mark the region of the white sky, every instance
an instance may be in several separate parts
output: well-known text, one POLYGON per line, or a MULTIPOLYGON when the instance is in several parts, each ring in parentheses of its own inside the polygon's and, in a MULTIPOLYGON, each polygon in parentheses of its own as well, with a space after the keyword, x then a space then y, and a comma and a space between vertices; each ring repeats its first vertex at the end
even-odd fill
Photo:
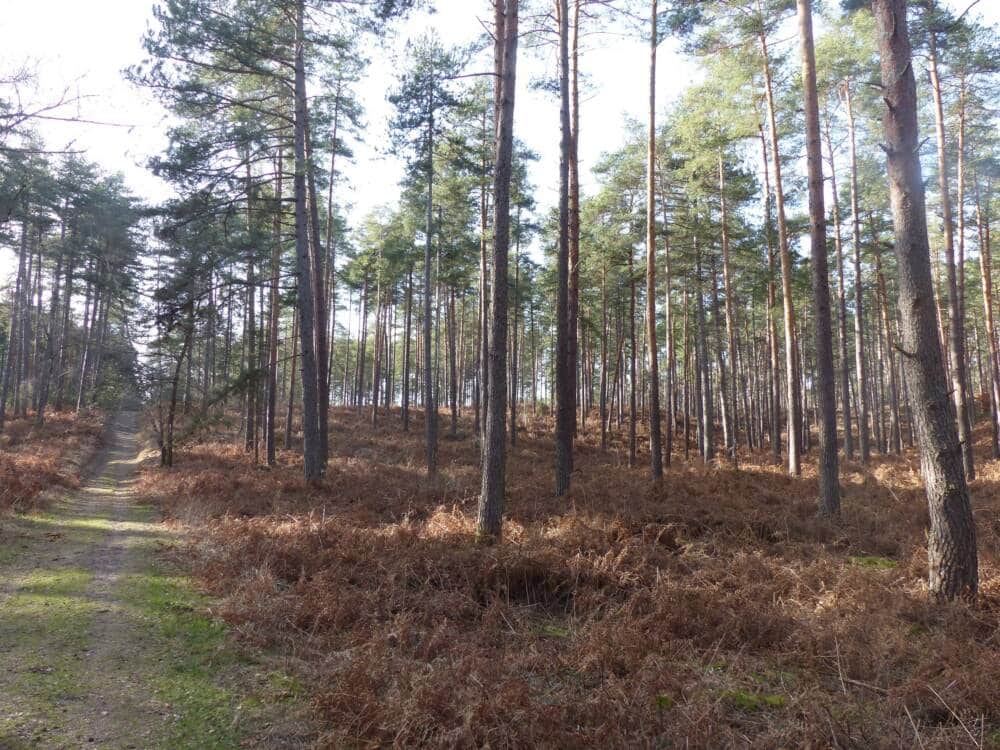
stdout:
MULTIPOLYGON (((87 150, 87 157, 109 171, 122 171, 132 191, 152 202, 170 195, 170 188, 145 170, 147 159, 165 149, 165 112, 148 93, 122 80, 121 70, 145 57, 140 38, 152 19, 149 0, 0 0, 0 70, 10 70, 27 63, 36 70, 41 89, 30 94, 41 101, 49 101, 67 87, 84 98, 72 113, 88 119, 121 124, 125 127, 46 123, 38 127, 50 148, 69 147, 87 150)), ((399 49, 407 39, 431 30, 446 44, 470 43, 491 18, 487 0, 438 0, 436 14, 418 13, 402 26, 387 50, 369 49, 372 64, 359 91, 366 111, 365 143, 355 145, 356 163, 344 168, 346 183, 341 183, 341 200, 353 204, 352 216, 358 220, 374 207, 395 201, 403 167, 395 158, 384 155, 387 138, 386 123, 392 109, 386 97, 394 85, 393 48, 399 49)), ((621 145, 623 116, 644 119, 647 86, 647 47, 638 40, 604 35, 585 40, 581 68, 590 80, 581 105, 581 179, 585 191, 591 181, 587 169, 604 152, 621 145)), ((555 69, 553 52, 521 48, 515 134, 542 157, 532 171, 540 209, 555 203, 558 180, 558 110, 555 98, 529 89, 529 81, 555 69)), ((664 103, 675 96, 695 73, 696 66, 672 52, 671 41, 661 46, 659 95, 664 103)), ((10 252, 0 248, 0 277, 10 267, 10 252)))
MULTIPOLYGON (((66 88, 83 97, 75 114, 88 119, 120 124, 124 127, 47 123, 38 127, 50 148, 72 147, 87 150, 87 157, 109 171, 122 171, 133 192, 153 202, 168 196, 171 190, 145 169, 147 159, 165 148, 165 113, 150 95, 122 80, 121 70, 145 57, 140 38, 152 19, 150 0, 0 0, 0 70, 8 71, 28 63, 37 73, 40 89, 31 95, 45 102, 66 88)), ((589 83, 581 105, 581 178, 584 193, 593 182, 588 171, 600 155, 621 145, 623 117, 644 119, 648 84, 647 46, 637 38, 603 35, 586 39, 580 66, 589 83)), ((355 222, 372 208, 395 200, 402 167, 394 158, 381 155, 386 139, 386 120, 391 110, 386 98, 394 83, 394 68, 389 51, 370 49, 373 63, 360 90, 367 115, 366 143, 357 146, 355 164, 345 170, 347 184, 342 183, 340 200, 352 202, 355 222)), ((515 134, 542 157, 531 173, 541 211, 555 202, 558 179, 558 109, 554 97, 529 90, 530 80, 554 69, 554 52, 521 48, 515 134)), ((488 0, 437 0, 437 14, 417 13, 401 29, 392 45, 398 49, 406 39, 432 29, 446 44, 470 42, 491 18, 488 0)), ((666 39, 659 51, 657 98, 661 108, 673 100, 697 73, 697 66, 678 53, 676 43, 666 39)), ((989 21, 1000 22, 1000 0, 985 0, 977 8, 989 21)), ((0 248, 0 278, 8 275, 10 252, 0 248)), ((948 0, 953 7, 965 7, 962 0, 948 0)))

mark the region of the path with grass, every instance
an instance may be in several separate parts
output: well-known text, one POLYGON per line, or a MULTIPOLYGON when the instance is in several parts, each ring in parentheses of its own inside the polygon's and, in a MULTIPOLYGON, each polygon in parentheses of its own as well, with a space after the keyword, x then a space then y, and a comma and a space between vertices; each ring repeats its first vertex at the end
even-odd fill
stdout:
POLYGON ((178 541, 136 497, 132 486, 139 467, 138 417, 128 412, 118 417, 85 485, 54 503, 50 512, 4 520, 0 530, 0 750, 27 748, 182 748, 299 747, 302 723, 290 729, 284 705, 295 700, 296 685, 254 658, 227 646, 223 625, 205 615, 205 603, 169 562, 163 550, 178 541))

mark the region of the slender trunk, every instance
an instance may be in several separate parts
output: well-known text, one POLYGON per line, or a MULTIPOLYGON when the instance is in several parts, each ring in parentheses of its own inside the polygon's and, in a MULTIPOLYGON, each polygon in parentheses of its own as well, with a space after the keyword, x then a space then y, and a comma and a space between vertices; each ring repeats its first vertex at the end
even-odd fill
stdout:
POLYGON ((426 470, 427 478, 433 481, 437 474, 437 460, 438 420, 437 407, 434 396, 434 389, 432 359, 432 308, 433 300, 432 277, 432 237, 434 228, 433 219, 433 186, 434 174, 433 159, 435 132, 434 117, 434 92, 432 83, 428 93, 427 168, 427 187, 425 211, 425 244, 423 278, 423 351, 426 470))
POLYGON ((275 201, 276 208, 273 223, 273 229, 271 265, 269 325, 268 360, 267 403, 265 437, 267 466, 274 466, 276 462, 276 448, 275 435, 278 379, 277 374, 280 310, 280 289, 279 284, 281 256, 281 229, 283 152, 279 147, 276 168, 275 201))
POLYGON ((506 403, 507 393, 506 368, 508 313, 508 253, 510 237, 510 189, 512 165, 514 100, 515 92, 518 19, 518 0, 495 0, 496 42, 499 60, 495 84, 499 103, 495 143, 493 271, 489 346, 490 386, 487 395, 481 493, 478 511, 477 536, 484 540, 500 539, 506 488, 506 403))
POLYGON ((759 125, 759 134, 762 150, 765 187, 764 193, 765 233, 767 249, 768 275, 767 294, 767 327, 769 351, 769 366, 770 386, 768 392, 768 399, 770 418, 770 439, 773 459, 776 465, 781 462, 781 455, 779 349, 777 335, 777 300, 775 279, 776 275, 771 208, 770 174, 768 152, 763 125, 759 125))
POLYGON ((561 130, 559 190, 559 227, 557 267, 556 335, 555 368, 556 414, 556 493, 561 496, 568 491, 573 464, 573 435, 575 427, 574 404, 574 377, 570 369, 569 284, 570 238, 569 195, 571 142, 572 138, 569 107, 570 95, 569 89, 568 0, 556 0, 559 29, 560 126, 561 130))
POLYGON ((931 87, 933 92, 938 158, 938 176, 942 210, 949 319, 948 339, 949 355, 951 360, 952 394, 955 401, 958 423, 958 433, 961 446, 963 465, 967 480, 972 481, 975 477, 971 428, 966 385, 966 371, 963 312, 960 300, 956 272, 953 220, 950 201, 947 158, 941 85, 938 72, 936 31, 930 34, 929 54, 931 87))
POLYGON ((315 353, 316 369, 320 472, 324 471, 328 461, 328 425, 329 421, 328 350, 326 305, 327 295, 324 266, 324 253, 320 233, 317 195, 312 153, 310 121, 307 110, 303 125, 305 138, 309 223, 311 278, 313 284, 315 353))
POLYGON ((294 424, 294 411, 296 380, 298 364, 298 346, 299 342, 298 329, 298 317, 293 315, 292 336, 292 351, 289 369, 289 382, 286 409, 283 445, 285 450, 290 450, 294 424))
POLYGON ((735 365, 736 349, 734 303, 730 269, 730 244, 728 226, 728 213, 726 193, 725 165, 720 151, 718 162, 720 201, 720 212, 724 291, 725 297, 725 315, 727 346, 727 353, 730 369, 730 389, 725 388, 725 373, 720 359, 720 376, 723 382, 721 398, 729 406, 723 411, 729 418, 725 421, 729 428, 727 448, 730 453, 730 458, 734 466, 738 464, 737 447, 738 422, 737 415, 737 377, 735 365))
POLYGON ((811 0, 797 0, 801 46, 805 109, 813 294, 817 398, 819 426, 819 513, 826 516, 839 513, 840 497, 836 427, 836 403, 826 228, 826 216, 823 191, 824 185, 812 21, 811 0))
POLYGON ((850 366, 848 354, 847 327, 847 312, 845 286, 844 259, 841 231, 841 215, 833 143, 831 138, 829 120, 826 124, 826 140, 831 178, 831 189, 833 201, 833 215, 835 248, 837 260, 838 304, 838 336, 840 363, 840 387, 843 416, 844 450, 846 458, 852 459, 854 451, 850 396, 850 366))
POLYGON ((60 286, 64 256, 64 249, 66 230, 66 221, 64 216, 61 226, 60 248, 57 258, 56 268, 53 274, 53 286, 50 298, 45 360, 40 377, 35 424, 41 426, 44 422, 44 417, 49 397, 49 390, 55 367, 55 356, 58 345, 56 338, 56 318, 59 306, 60 286))
POLYGON ((649 396, 649 411, 650 468, 653 479, 660 479, 663 474, 661 427, 659 364, 659 350, 657 340, 656 297, 656 213, 655 209, 656 147, 655 109, 656 105, 655 89, 656 79, 657 21, 657 0, 651 0, 651 27, 649 93, 649 113, 647 155, 647 178, 646 295, 646 325, 648 340, 649 396))
POLYGON ((786 369, 786 380, 788 384, 788 417, 787 421, 788 439, 788 465, 790 474, 797 475, 801 472, 800 454, 801 446, 801 392, 795 360, 796 346, 795 315, 793 303, 792 278, 792 266, 784 201, 776 107, 773 91, 773 83, 766 35, 762 32, 759 37, 763 57, 765 92, 766 96, 774 175, 779 239, 779 253, 781 266, 786 369))
POLYGON ((411 374, 410 370, 411 348, 412 303, 413 293, 413 274, 414 264, 411 260, 408 266, 404 328, 403 374, 401 388, 401 415, 403 430, 408 432, 409 428, 410 384, 411 374))

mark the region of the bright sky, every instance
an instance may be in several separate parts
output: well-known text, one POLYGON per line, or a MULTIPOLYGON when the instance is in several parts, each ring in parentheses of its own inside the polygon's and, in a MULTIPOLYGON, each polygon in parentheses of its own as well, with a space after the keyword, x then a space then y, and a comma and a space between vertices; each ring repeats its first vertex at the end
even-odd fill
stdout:
MULTIPOLYGON (((70 147, 87 150, 87 157, 107 170, 123 172, 132 191, 152 201, 168 196, 171 189, 145 170, 147 159, 165 148, 165 112, 150 95, 122 80, 121 70, 143 58, 141 37, 151 20, 152 3, 141 0, 0 0, 0 70, 10 70, 27 63, 36 70, 41 89, 31 95, 44 102, 58 96, 65 87, 84 98, 73 113, 88 119, 119 124, 124 127, 44 123, 39 128, 50 148, 70 147)), ((387 140, 386 123, 392 109, 386 98, 394 83, 393 57, 407 39, 431 30, 446 44, 469 43, 491 19, 487 1, 438 0, 436 14, 418 13, 403 26, 386 50, 370 49, 372 64, 360 92, 366 112, 365 142, 357 145, 355 163, 344 170, 348 182, 340 199, 351 202, 358 218, 377 206, 394 201, 403 167, 395 158, 384 155, 387 140)), ((585 188, 590 181, 587 169, 602 153, 621 145, 623 117, 644 118, 647 84, 646 46, 637 39, 603 35, 586 40, 582 68, 589 81, 581 106, 581 179, 585 188)), ((542 208, 555 203, 558 180, 558 108, 554 97, 529 89, 530 81, 554 70, 554 51, 521 48, 515 134, 541 156, 532 173, 542 208)), ((672 53, 670 41, 660 49, 660 96, 664 102, 673 97, 694 74, 695 66, 672 53)), ((10 263, 0 249, 0 273, 10 263)))
MULTIPOLYGON (((65 89, 82 98, 75 115, 121 126, 45 123, 39 128, 50 148, 77 147, 108 171, 122 171, 132 191, 151 201, 165 198, 171 191, 144 168, 147 159, 165 148, 165 113, 147 93, 122 80, 121 71, 144 57, 140 39, 152 18, 150 0, 0 0, 0 70, 8 71, 28 63, 36 72, 41 89, 30 96, 47 102, 65 89)), ((581 105, 581 177, 584 193, 593 182, 588 171, 602 153, 621 145, 623 118, 645 119, 649 49, 636 37, 601 35, 586 39, 580 66, 589 83, 581 105)), ((402 166, 393 158, 382 155, 387 138, 385 122, 391 110, 386 98, 394 82, 393 50, 371 49, 372 66, 360 91, 367 114, 366 142, 356 148, 356 163, 346 170, 347 187, 341 187, 341 200, 353 203, 355 218, 395 199, 402 166)), ((515 134, 542 157, 531 173, 541 210, 555 203, 558 180, 558 107, 553 96, 529 90, 530 81, 555 70, 554 51, 521 48, 515 134)), ((419 13, 408 21, 389 46, 399 50, 406 39, 432 29, 445 44, 470 42, 491 19, 488 0, 436 0, 437 14, 419 13)), ((666 40, 659 50, 658 103, 666 106, 697 74, 695 65, 679 54, 673 40, 666 40)), ((991 21, 1000 22, 1000 1, 989 0, 977 8, 991 21)), ((7 276, 10 252, 0 249, 0 277, 7 276)), ((955 8, 965 0, 948 0, 955 8)))

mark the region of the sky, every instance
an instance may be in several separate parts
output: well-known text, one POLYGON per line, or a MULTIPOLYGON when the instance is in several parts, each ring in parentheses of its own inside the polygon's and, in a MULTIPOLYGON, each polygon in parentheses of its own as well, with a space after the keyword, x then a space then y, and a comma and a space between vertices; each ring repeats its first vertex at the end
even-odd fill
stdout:
MULTIPOLYGON (((170 188, 145 169, 148 159, 166 147, 167 114, 149 93, 124 81, 121 71, 145 58, 140 40, 152 21, 151 0, 0 0, 0 72, 27 66, 37 74, 37 90, 25 92, 26 98, 49 102, 66 92, 80 100, 70 109, 75 116, 104 124, 44 123, 38 128, 50 148, 82 149, 107 172, 122 172, 132 192, 153 203, 170 195, 170 188)), ((403 165, 384 151, 388 140, 386 123, 392 109, 386 98, 394 85, 396 61, 406 40, 430 31, 446 44, 469 43, 492 20, 488 0, 436 0, 437 13, 419 12, 400 25, 385 49, 369 49, 373 62, 359 91, 368 121, 353 164, 345 167, 340 200, 351 205, 355 223, 374 208, 395 202, 403 165)), ((586 194, 595 184, 589 170, 602 154, 621 146, 625 119, 645 120, 648 91, 648 47, 636 34, 620 33, 589 36, 582 42, 581 69, 587 84, 581 96, 580 162, 582 190, 586 194)), ((558 105, 554 97, 531 88, 532 81, 555 72, 555 50, 522 47, 519 58, 514 134, 541 156, 530 172, 540 210, 556 203, 558 181, 558 105)), ((660 110, 669 105, 698 75, 697 65, 680 53, 677 43, 667 38, 659 48, 657 99, 660 110)), ((990 22, 1000 22, 1000 0, 984 0, 976 9, 990 22)), ((11 252, 0 247, 0 279, 8 275, 11 252)), ((946 0, 953 8, 964 8, 967 0, 946 0)))
MULTIPOLYGON (((122 171, 133 193, 153 202, 169 196, 172 190, 144 167, 150 157, 165 149, 168 117, 157 101, 148 93, 123 80, 121 70, 144 59, 141 39, 152 20, 152 3, 145 0, 0 0, 0 70, 10 70, 26 64, 37 73, 38 89, 25 94, 39 101, 52 101, 67 90, 81 101, 69 110, 75 115, 107 125, 44 123, 38 127, 49 147, 82 149, 108 172, 122 171)), ((369 49, 372 64, 359 91, 366 112, 363 142, 355 145, 355 162, 345 167, 340 199, 353 205, 352 216, 359 219, 375 208, 395 202, 403 170, 399 160, 386 154, 387 122, 392 110, 387 98, 395 83, 396 60, 406 40, 430 32, 447 44, 467 44, 492 20, 487 0, 437 0, 437 13, 419 12, 400 25, 384 49, 369 49)), ((582 41, 586 90, 582 92, 580 153, 582 190, 593 184, 588 169, 603 153, 621 145, 623 118, 644 119, 648 84, 647 46, 636 37, 603 34, 582 41)), ((541 157, 530 173, 540 208, 556 203, 558 180, 558 106, 554 97, 531 89, 530 82, 555 71, 554 51, 521 47, 516 102, 516 135, 541 157)), ((665 104, 697 74, 696 66, 676 52, 676 46, 668 41, 661 47, 658 95, 665 104)), ((0 249, 0 277, 10 264, 10 250, 0 249)))

